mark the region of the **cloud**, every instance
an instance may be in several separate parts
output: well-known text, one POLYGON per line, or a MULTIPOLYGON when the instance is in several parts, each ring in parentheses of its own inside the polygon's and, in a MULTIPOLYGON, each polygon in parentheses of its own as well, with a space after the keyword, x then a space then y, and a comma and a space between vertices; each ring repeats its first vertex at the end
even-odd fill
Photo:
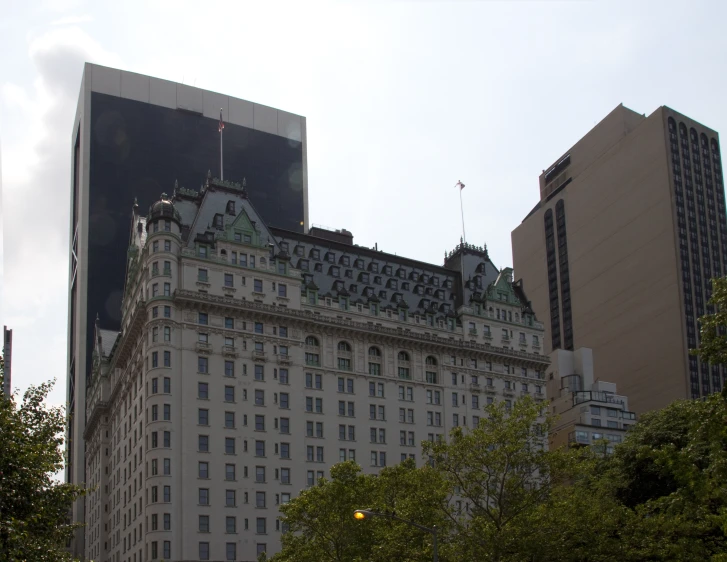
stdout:
POLYGON ((0 99, 6 132, 3 141, 3 225, 5 232, 3 254, 4 267, 3 322, 14 329, 13 379, 24 386, 55 378, 58 382, 49 400, 53 402, 65 402, 68 262, 71 133, 84 62, 119 65, 118 57, 107 51, 78 27, 57 27, 29 42, 27 57, 34 71, 34 79, 26 88, 12 82, 0 85, 0 99), (38 353, 40 344, 44 353, 38 353))
POLYGON ((51 21, 51 25, 55 26, 68 25, 74 25, 93 21, 93 17, 87 13, 86 15, 72 16, 66 16, 52 22, 51 21))

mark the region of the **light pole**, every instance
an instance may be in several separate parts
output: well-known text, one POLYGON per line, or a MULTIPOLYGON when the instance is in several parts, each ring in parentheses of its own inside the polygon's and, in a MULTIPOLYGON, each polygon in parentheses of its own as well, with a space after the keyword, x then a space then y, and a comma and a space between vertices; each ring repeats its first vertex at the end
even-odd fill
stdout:
POLYGON ((383 517, 392 519, 403 522, 431 534, 433 538, 433 562, 438 562, 437 528, 434 526, 430 528, 420 525, 411 521, 400 518, 393 514, 378 512, 367 509, 359 509, 354 511, 354 518, 358 520, 363 520, 372 517, 383 517))

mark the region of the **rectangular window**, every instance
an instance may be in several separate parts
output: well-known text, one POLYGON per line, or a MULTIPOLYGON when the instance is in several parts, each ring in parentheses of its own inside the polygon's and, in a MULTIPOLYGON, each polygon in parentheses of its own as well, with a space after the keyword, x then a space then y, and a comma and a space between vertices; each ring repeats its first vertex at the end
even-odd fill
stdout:
POLYGON ((279 283, 278 286, 278 296, 281 297, 287 297, 287 285, 279 283))
POLYGON ((207 409, 199 409, 198 412, 198 425, 205 425, 203 426, 209 425, 209 410, 207 409))
POLYGON ((235 478, 236 474, 235 465, 233 464, 226 464, 225 467, 225 479, 228 481, 233 481, 237 478, 235 478))
POLYGON ((209 560, 210 553, 209 542, 199 542, 198 552, 200 560, 205 561, 209 560))
POLYGON ((263 281, 259 279, 254 279, 254 287, 253 291, 258 293, 262 293, 263 291, 263 281))
POLYGON ((234 287, 234 281, 233 274, 228 273, 224 273, 224 286, 227 287, 234 287))
POLYGON ((234 428, 235 426, 235 412, 226 411, 225 414, 225 427, 228 428, 234 428))
POLYGON ((235 375, 234 366, 234 362, 232 361, 227 361, 226 359, 225 364, 225 376, 230 377, 234 377, 235 375))
POLYGON ((225 505, 228 507, 235 507, 236 505, 236 492, 237 491, 228 489, 227 491, 226 489, 226 494, 225 505))

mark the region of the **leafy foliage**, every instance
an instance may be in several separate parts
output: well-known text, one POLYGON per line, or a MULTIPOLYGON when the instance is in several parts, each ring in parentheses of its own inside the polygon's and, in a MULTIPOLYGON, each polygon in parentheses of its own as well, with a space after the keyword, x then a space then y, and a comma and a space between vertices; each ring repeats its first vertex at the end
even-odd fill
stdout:
MULTIPOLYGON (((14 398, 0 394, 0 550, 9 560, 50 561, 70 560, 70 555, 65 550, 67 540, 72 536, 74 527, 66 522, 73 501, 85 493, 80 487, 56 482, 53 477, 63 466, 62 446, 65 417, 63 408, 47 407, 44 402, 53 385, 50 381, 36 387, 32 386, 25 392, 21 405, 16 406, 14 398)), ((0 388, 3 374, 0 370, 0 388)))
POLYGON ((700 356, 701 360, 716 365, 727 365, 727 277, 711 279, 712 289, 712 294, 708 302, 714 309, 714 313, 700 317, 700 344, 698 350, 692 350, 691 354, 700 356))
POLYGON ((591 449, 545 451, 541 446, 552 419, 541 415, 541 405, 526 398, 517 402, 509 412, 502 403, 488 406, 478 428, 453 430, 446 442, 423 444, 424 455, 433 462, 417 469, 411 461, 382 470, 378 476, 363 475, 353 462, 336 465, 331 478, 306 491, 282 509, 292 532, 284 534, 282 552, 272 559, 279 562, 296 560, 409 561, 431 560, 431 537, 410 525, 382 518, 360 521, 352 518, 354 509, 368 508, 398 516, 439 531, 441 561, 557 562, 639 562, 663 560, 727 562, 727 415, 727 392, 701 401, 676 402, 664 410, 644 415, 611 456, 604 456, 591 449))
POLYGON ((458 552, 473 560, 502 560, 521 549, 523 523, 529 513, 547 498, 552 486, 562 478, 565 466, 563 456, 547 452, 547 430, 551 423, 550 418, 541 416, 542 406, 528 398, 516 401, 511 412, 507 410, 504 402, 489 405, 478 427, 468 431, 460 427, 453 430, 448 441, 435 443, 424 442, 424 454, 432 458, 438 471, 448 484, 450 495, 440 508, 452 522, 456 530, 451 542, 458 552))

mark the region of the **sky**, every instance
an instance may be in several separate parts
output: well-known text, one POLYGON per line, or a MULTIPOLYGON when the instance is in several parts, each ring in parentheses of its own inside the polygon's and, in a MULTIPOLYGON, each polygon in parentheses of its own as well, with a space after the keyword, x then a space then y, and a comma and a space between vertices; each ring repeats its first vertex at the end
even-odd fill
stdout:
POLYGON ((467 185, 462 193, 467 242, 487 246, 496 267, 512 265, 510 234, 539 199, 538 176, 619 103, 646 115, 665 104, 718 131, 727 132, 725 97, 727 49, 727 1, 679 1, 376 1, 234 2, 170 0, 107 2, 75 0, 4 2, 0 22, 0 161, 2 197, 2 250, 0 322, 13 329, 13 387, 22 392, 29 385, 57 379, 49 402, 65 404, 68 291, 71 129, 85 60, 197 86, 299 114, 307 117, 310 223, 352 230, 355 243, 439 265, 463 234, 457 180, 467 185))

